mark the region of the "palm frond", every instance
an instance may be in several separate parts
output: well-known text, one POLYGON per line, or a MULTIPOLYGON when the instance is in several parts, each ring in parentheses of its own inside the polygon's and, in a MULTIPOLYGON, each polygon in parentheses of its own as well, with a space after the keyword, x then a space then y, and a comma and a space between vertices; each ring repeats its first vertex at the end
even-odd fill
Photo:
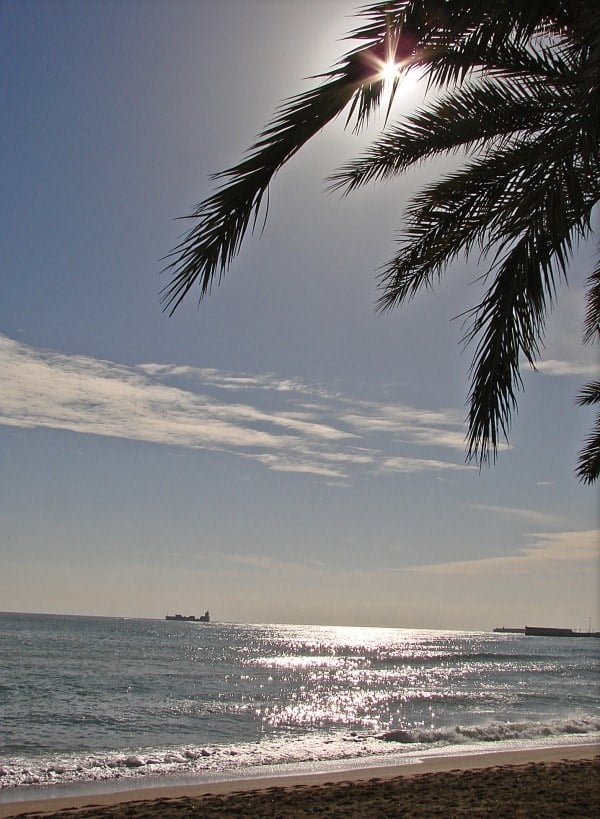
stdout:
POLYGON ((162 300, 166 308, 172 313, 195 283, 200 280, 200 299, 209 291, 216 274, 221 277, 238 251, 245 234, 252 220, 256 221, 265 194, 276 171, 329 121, 339 114, 351 99, 360 85, 357 81, 351 82, 346 78, 335 77, 319 89, 292 99, 282 110, 273 123, 264 131, 246 159, 228 170, 215 176, 216 180, 225 180, 217 192, 200 204, 189 217, 197 223, 167 257, 175 259, 165 269, 173 274, 170 283, 164 288, 162 300))
MULTIPOLYGON (((552 89, 513 82, 498 83, 491 80, 465 86, 437 101, 431 108, 419 110, 405 119, 402 124, 389 129, 365 151, 362 156, 344 165, 329 178, 329 191, 340 191, 346 195, 372 181, 380 181, 403 173, 412 166, 437 156, 462 150, 473 152, 489 141, 522 132, 534 134, 551 122, 551 113, 557 104, 557 95, 552 89)), ((557 116, 564 115, 561 109, 557 116)))
POLYGON ((200 282, 200 299, 209 291, 216 275, 220 279, 239 250, 248 227, 255 223, 266 192, 277 171, 299 151, 301 147, 348 106, 358 129, 365 125, 374 109, 380 104, 383 82, 381 70, 390 38, 397 43, 398 35, 385 12, 380 11, 384 26, 382 35, 349 53, 333 70, 319 77, 323 82, 316 88, 291 98, 283 103, 273 120, 265 129, 240 163, 214 176, 221 184, 215 193, 199 204, 187 218, 195 221, 195 225, 166 258, 172 259, 163 272, 171 273, 171 280, 162 292, 162 301, 171 315, 195 283, 200 282))
MULTIPOLYGON (((569 258, 576 236, 585 236, 590 230, 589 222, 591 211, 600 194, 595 178, 581 172, 577 157, 577 134, 561 140, 542 132, 537 139, 504 144, 497 152, 474 161, 461 170, 424 189, 413 200, 406 213, 406 225, 397 253, 379 276, 379 285, 383 292, 379 302, 380 309, 391 309, 411 297, 423 286, 429 286, 461 252, 467 257, 476 245, 484 254, 495 247, 497 255, 516 242, 524 231, 529 230, 533 213, 541 216, 546 234, 558 237, 553 249, 554 266, 565 277, 569 258), (565 155, 570 165, 565 168, 565 155)), ((553 292, 554 284, 549 282, 549 293, 553 292)))
MULTIPOLYGON (((488 77, 467 83, 445 95, 428 108, 419 110, 405 118, 402 123, 389 129, 365 151, 363 155, 341 167, 329 179, 329 191, 341 191, 345 195, 372 181, 379 181, 404 172, 413 165, 440 154, 462 150, 474 152, 484 143, 493 146, 496 140, 515 134, 534 135, 541 129, 562 128, 590 130, 597 113, 598 97, 596 80, 583 79, 585 63, 580 56, 564 55, 545 46, 540 49, 525 49, 507 45, 496 51, 485 66, 488 77), (580 122, 574 121, 573 111, 580 111, 580 122)), ((444 63, 450 55, 444 54, 439 57, 444 63)))
POLYGON ((495 458, 501 435, 507 440, 513 413, 517 406, 516 395, 522 384, 519 368, 519 359, 522 352, 530 363, 536 361, 549 305, 547 286, 551 279, 551 255, 542 238, 532 229, 520 240, 503 261, 495 280, 481 304, 475 311, 473 324, 463 340, 467 343, 479 338, 471 367, 472 385, 469 397, 468 434, 468 458, 477 460, 480 464, 495 458), (547 274, 540 276, 540 266, 545 269, 547 274))
POLYGON ((600 260, 595 270, 588 279, 589 287, 587 297, 587 305, 584 323, 584 343, 600 342, 600 260))
POLYGON ((578 404, 582 406, 589 406, 600 402, 600 381, 593 381, 584 386, 580 392, 577 401, 578 404))
MULTIPOLYGON (((209 291, 215 278, 220 279, 239 250, 248 228, 255 223, 269 185, 276 173, 309 140, 348 106, 358 128, 362 127, 381 102, 382 82, 378 72, 382 60, 391 58, 406 66, 417 59, 417 54, 440 54, 458 42, 474 66, 479 63, 479 55, 490 42, 498 46, 510 40, 519 42, 541 26, 561 23, 563 4, 558 0, 547 0, 543 9, 537 0, 524 8, 514 0, 492 0, 488 3, 456 2, 441 5, 435 0, 393 0, 367 6, 358 14, 364 23, 348 36, 363 43, 349 52, 334 69, 318 78, 324 81, 317 88, 287 100, 241 162, 214 177, 221 184, 217 191, 199 204, 187 218, 196 223, 168 256, 166 270, 172 278, 162 291, 162 303, 171 314, 195 284, 200 283, 199 299, 209 291), (474 13, 478 24, 473 26, 474 13)), ((464 75, 464 66, 456 68, 456 78, 464 75)), ((435 65, 428 66, 435 75, 435 65)))
POLYGON ((488 275, 495 271, 495 279, 480 306, 470 313, 473 322, 464 342, 478 341, 472 365, 468 442, 468 457, 484 462, 494 457, 501 436, 507 437, 520 383, 519 360, 522 353, 532 365, 536 360, 547 314, 554 300, 557 274, 565 278, 576 238, 589 232, 590 213, 598 197, 597 184, 572 168, 567 173, 564 157, 571 149, 562 142, 541 134, 542 146, 526 140, 517 147, 511 145, 420 193, 408 213, 408 227, 403 248, 381 278, 385 289, 380 304, 385 310, 414 295, 420 287, 431 285, 435 275, 440 275, 460 252, 467 254, 476 243, 486 252, 495 246, 497 259, 488 275), (522 161, 531 150, 545 161, 522 161))
MULTIPOLYGON (((590 484, 596 481, 600 476, 600 412, 596 417, 594 425, 591 432, 585 441, 583 449, 579 452, 577 474, 582 482, 590 484)), ((594 381, 587 384, 581 391, 577 400, 580 405, 590 405, 600 403, 600 381, 594 381)))

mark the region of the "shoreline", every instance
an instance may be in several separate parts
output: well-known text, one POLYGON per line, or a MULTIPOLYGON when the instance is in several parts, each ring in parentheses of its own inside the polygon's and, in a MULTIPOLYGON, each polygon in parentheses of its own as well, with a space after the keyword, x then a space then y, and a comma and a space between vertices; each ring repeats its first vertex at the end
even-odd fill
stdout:
POLYGON ((116 815, 112 810, 125 803, 143 808, 143 816, 167 816, 165 802, 170 802, 169 811, 176 811, 191 801, 211 797, 238 800, 243 796, 264 801, 268 792, 270 802, 276 801, 274 794, 284 795, 296 789, 310 789, 310 797, 317 800, 325 798, 335 786, 355 786, 370 789, 372 799, 380 798, 382 783, 404 781, 435 777, 456 777, 464 787, 467 772, 476 779, 486 773, 509 772, 519 765, 533 775, 533 767, 539 768, 538 775, 551 776, 552 770, 569 765, 581 775, 583 766, 591 766, 593 758, 600 765, 600 744, 578 744, 553 746, 540 749, 490 751, 448 756, 422 757, 417 761, 360 767, 341 767, 334 770, 267 774, 263 776, 250 775, 246 778, 145 786, 106 791, 90 791, 59 796, 33 798, 29 795, 7 802, 0 802, 0 819, 26 815, 49 816, 60 811, 85 811, 86 816, 116 815))

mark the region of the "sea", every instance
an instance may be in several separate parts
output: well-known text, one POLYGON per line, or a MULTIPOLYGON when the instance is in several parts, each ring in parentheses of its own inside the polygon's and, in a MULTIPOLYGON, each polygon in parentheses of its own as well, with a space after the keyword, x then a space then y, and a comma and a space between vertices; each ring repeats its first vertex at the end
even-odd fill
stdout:
POLYGON ((162 620, 0 613, 0 802, 64 795, 74 790, 87 793, 190 782, 203 782, 418 762, 428 757, 600 742, 600 638, 529 637, 522 634, 305 625, 178 622, 162 620))

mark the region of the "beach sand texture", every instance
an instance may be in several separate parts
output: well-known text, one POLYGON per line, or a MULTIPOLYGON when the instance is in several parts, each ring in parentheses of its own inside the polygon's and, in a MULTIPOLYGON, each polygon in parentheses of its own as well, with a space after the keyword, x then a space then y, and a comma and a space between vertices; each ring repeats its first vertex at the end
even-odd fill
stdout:
MULTIPOLYGON (((284 819, 303 819, 307 817, 353 817, 375 819, 391 817, 483 817, 540 819, 554 817, 576 817, 580 819, 595 819, 600 816, 600 755, 591 758, 544 761, 412 774, 388 778, 384 775, 366 780, 352 778, 329 783, 265 786, 243 783, 245 789, 220 793, 197 794, 191 787, 187 796, 166 788, 164 795, 137 799, 131 792, 113 796, 115 804, 94 805, 88 796, 88 805, 53 810, 50 804, 27 805, 28 812, 23 812, 23 804, 12 804, 13 813, 4 812, 11 806, 3 805, 3 816, 36 817, 73 817, 89 819, 108 817, 115 819, 170 819, 226 817, 280 817, 284 819)), ((241 787, 238 781, 230 786, 241 787)))

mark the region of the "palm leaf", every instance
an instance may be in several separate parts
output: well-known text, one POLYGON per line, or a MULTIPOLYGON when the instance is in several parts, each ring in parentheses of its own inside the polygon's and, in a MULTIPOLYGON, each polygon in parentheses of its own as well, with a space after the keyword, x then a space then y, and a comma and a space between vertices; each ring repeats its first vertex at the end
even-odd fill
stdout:
POLYGON ((244 160, 213 178, 221 184, 216 192, 198 205, 187 218, 195 224, 168 256, 165 270, 172 278, 162 291, 162 302, 171 315, 196 282, 200 285, 199 299, 209 292, 215 278, 219 281, 238 252, 248 228, 255 224, 270 183, 277 172, 311 138, 348 106, 356 121, 356 128, 363 127, 381 101, 382 82, 377 69, 382 60, 390 57, 408 64, 417 59, 417 53, 439 53, 459 40, 473 61, 489 40, 498 45, 512 38, 523 39, 538 26, 540 20, 560 20, 562 4, 556 0, 548 0, 544 11, 534 14, 531 7, 521 8, 520 3, 497 0, 487 3, 454 2, 443 7, 433 0, 398 0, 378 3, 364 8, 359 15, 365 22, 348 36, 365 43, 349 52, 333 70, 319 77, 324 80, 317 88, 291 98, 280 108, 271 124, 262 132, 244 160), (474 10, 481 22, 473 28, 474 10))
MULTIPOLYGON (((579 455, 577 471, 578 477, 585 483, 592 483, 600 477, 600 412, 596 417, 594 425, 591 432, 587 438, 584 447, 579 455)), ((581 391, 578 397, 578 404, 583 405, 600 404, 600 381, 594 381, 586 385, 581 391)))
POLYGON ((596 341, 600 341, 600 261, 595 270, 591 275, 589 279, 589 288, 587 298, 587 306, 584 324, 584 342, 589 343, 596 341))

